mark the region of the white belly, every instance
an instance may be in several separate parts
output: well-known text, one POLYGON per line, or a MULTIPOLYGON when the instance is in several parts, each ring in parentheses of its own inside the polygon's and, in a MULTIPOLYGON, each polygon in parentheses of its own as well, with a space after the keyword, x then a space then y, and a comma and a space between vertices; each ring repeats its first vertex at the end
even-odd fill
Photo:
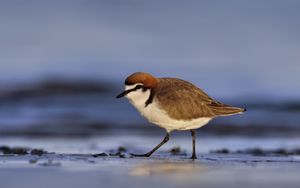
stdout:
POLYGON ((200 118, 189 120, 179 120, 170 118, 166 112, 160 108, 159 107, 157 102, 153 101, 153 103, 149 105, 145 108, 138 109, 141 114, 150 122, 159 126, 166 129, 169 133, 170 132, 174 130, 185 130, 196 129, 201 127, 208 123, 211 119, 212 118, 200 118))
POLYGON ((207 124, 211 119, 211 118, 204 117, 190 120, 178 120, 170 118, 166 112, 160 108, 158 103, 157 102, 154 97, 153 102, 146 107, 145 108, 145 103, 150 95, 150 91, 149 90, 145 92, 139 91, 130 93, 126 96, 129 100, 130 102, 141 114, 143 116, 150 122, 159 126, 167 130, 167 132, 170 132, 174 130, 185 130, 196 129, 201 127, 207 124))

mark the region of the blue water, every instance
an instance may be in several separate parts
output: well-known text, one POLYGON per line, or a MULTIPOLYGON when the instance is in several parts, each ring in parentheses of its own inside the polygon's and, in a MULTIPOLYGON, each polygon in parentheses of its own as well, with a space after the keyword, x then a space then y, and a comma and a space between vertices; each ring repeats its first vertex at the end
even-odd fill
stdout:
POLYGON ((179 77, 190 81, 203 88, 212 95, 218 98, 252 97, 293 98, 300 97, 299 76, 300 68, 299 57, 300 40, 299 36, 300 2, 291 0, 241 1, 232 0, 228 1, 191 1, 187 2, 175 1, 138 1, 132 0, 125 3, 121 1, 92 1, 88 3, 80 1, 33 1, 22 3, 16 1, 0 2, 0 85, 6 85, 10 82, 36 81, 42 78, 61 76, 112 80, 120 83, 129 74, 136 71, 144 71, 152 73, 157 76, 166 76, 179 77))
MULTIPOLYGON (((291 0, 269 1, 191 1, 187 2, 175 1, 137 1, 133 0, 126 3, 122 1, 91 1, 87 3, 79 1, 33 1, 22 3, 18 1, 0 2, 0 94, 10 88, 17 88, 21 85, 38 83, 46 79, 58 78, 80 80, 103 80, 114 84, 116 93, 123 89, 122 83, 126 76, 136 71, 146 71, 160 77, 178 77, 193 82, 215 98, 228 103, 242 106, 267 102, 273 104, 278 104, 290 101, 298 103, 300 94, 299 77, 300 67, 299 58, 300 40, 299 36, 300 2, 291 0)), ((58 121, 73 122, 99 121, 111 123, 115 125, 145 123, 125 101, 114 100, 115 93, 105 95, 67 97, 58 95, 52 98, 27 100, 13 103, 0 103, 0 127, 22 126, 36 124, 43 125, 58 121)), ((246 115, 215 120, 215 122, 237 124, 243 126, 257 124, 296 126, 299 124, 298 111, 282 110, 270 108, 255 108, 250 107, 246 115)))

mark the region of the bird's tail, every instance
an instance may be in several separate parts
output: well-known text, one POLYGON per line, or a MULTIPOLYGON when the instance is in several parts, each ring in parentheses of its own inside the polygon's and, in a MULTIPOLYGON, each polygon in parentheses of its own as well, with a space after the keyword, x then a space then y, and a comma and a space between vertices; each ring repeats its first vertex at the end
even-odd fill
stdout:
POLYGON ((237 114, 241 114, 247 110, 244 108, 235 107, 223 104, 224 105, 218 106, 210 106, 210 108, 215 115, 218 116, 227 116, 237 114))

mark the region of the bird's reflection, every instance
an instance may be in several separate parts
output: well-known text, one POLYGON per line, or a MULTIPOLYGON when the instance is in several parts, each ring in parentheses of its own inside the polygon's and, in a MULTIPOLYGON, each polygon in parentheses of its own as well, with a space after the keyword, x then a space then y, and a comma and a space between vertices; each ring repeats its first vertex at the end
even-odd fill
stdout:
POLYGON ((185 173, 194 173, 195 171, 200 172, 206 171, 207 169, 207 167, 206 166, 194 163, 171 162, 166 162, 168 163, 162 162, 160 163, 152 163, 139 165, 133 168, 129 173, 130 175, 135 176, 146 176, 160 174, 166 174, 185 173))

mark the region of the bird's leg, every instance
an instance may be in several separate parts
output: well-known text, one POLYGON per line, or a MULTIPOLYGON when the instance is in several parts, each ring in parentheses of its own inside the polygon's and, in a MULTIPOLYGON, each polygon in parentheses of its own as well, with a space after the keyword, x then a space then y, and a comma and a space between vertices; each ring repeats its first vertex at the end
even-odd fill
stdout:
POLYGON ((192 129, 191 132, 192 137, 193 151, 191 159, 193 160, 197 159, 196 152, 195 143, 196 145, 195 140, 195 129, 192 129))
POLYGON ((167 133, 162 142, 157 145, 157 146, 147 153, 145 154, 133 154, 131 153, 132 156, 139 157, 149 157, 158 149, 169 140, 169 133, 167 133))

